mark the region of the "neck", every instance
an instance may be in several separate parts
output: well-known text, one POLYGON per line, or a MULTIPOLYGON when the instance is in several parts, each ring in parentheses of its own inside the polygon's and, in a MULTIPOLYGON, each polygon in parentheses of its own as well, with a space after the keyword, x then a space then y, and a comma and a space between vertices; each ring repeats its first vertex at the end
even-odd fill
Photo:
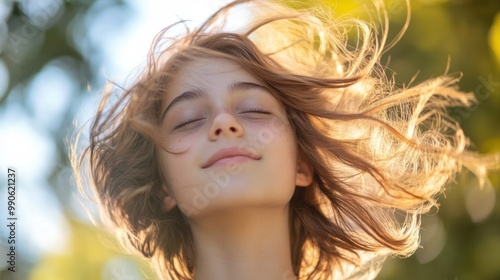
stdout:
POLYGON ((292 273, 288 214, 288 206, 281 206, 262 209, 240 209, 236 211, 228 211, 217 213, 199 220, 194 220, 191 224, 195 245, 195 280, 258 279, 287 279, 292 273))

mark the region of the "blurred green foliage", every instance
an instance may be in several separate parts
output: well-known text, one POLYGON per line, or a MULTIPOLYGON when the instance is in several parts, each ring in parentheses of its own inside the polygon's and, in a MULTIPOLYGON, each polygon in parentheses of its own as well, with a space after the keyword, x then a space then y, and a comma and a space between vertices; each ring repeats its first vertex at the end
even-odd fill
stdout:
MULTIPOLYGON (((51 279, 127 279, 124 273, 138 273, 129 270, 117 271, 116 267, 130 268, 132 261, 138 270, 146 271, 146 277, 154 278, 143 263, 120 254, 114 249, 117 245, 102 231, 75 218, 70 206, 72 192, 60 187, 57 181, 62 169, 56 166, 69 166, 65 140, 71 128, 71 122, 88 86, 102 87, 102 75, 93 62, 100 59, 95 53, 98 45, 86 45, 84 26, 75 29, 75 22, 85 16, 91 19, 97 5, 102 9, 128 6, 120 1, 92 1, 86 0, 64 1, 52 0, 62 6, 56 10, 46 10, 45 15, 54 12, 43 25, 32 24, 22 7, 22 1, 15 1, 5 20, 8 30, 8 37, 4 37, 3 50, 0 54, 0 61, 6 65, 9 75, 9 83, 4 93, 0 92, 0 111, 7 106, 19 105, 27 115, 31 115, 24 91, 28 83, 48 64, 58 59, 72 62, 65 66, 78 77, 70 105, 61 116, 62 120, 57 129, 47 130, 57 147, 56 163, 49 179, 51 192, 55 193, 65 212, 71 231, 71 241, 64 255, 49 254, 36 261, 18 255, 26 270, 14 275, 4 270, 0 272, 0 279, 30 279, 34 280, 51 279), (115 259, 118 265, 110 270, 109 266, 115 259)), ((473 92, 481 103, 468 109, 458 108, 449 112, 460 121, 476 149, 482 152, 500 152, 500 0, 415 0, 410 2, 412 8, 410 25, 402 40, 384 57, 391 60, 388 66, 396 73, 395 80, 401 84, 408 83, 417 73, 416 82, 443 74, 447 68, 449 73, 463 73, 460 88, 473 92)), ((456 186, 451 186, 440 201, 442 205, 438 213, 425 217, 423 226, 422 249, 409 259, 388 261, 377 279, 500 279, 500 205, 499 201, 500 185, 500 175, 495 173, 491 175, 492 185, 482 192, 476 192, 477 184, 466 174, 458 178, 456 186)), ((331 7, 339 14, 350 14, 362 17, 371 4, 364 0, 341 1, 324 0, 320 1, 300 1, 301 6, 315 5, 320 2, 331 7)), ((386 4, 391 21, 391 36, 395 36, 402 26, 407 15, 404 0, 387 0, 386 4)), ((130 11, 124 8, 123 17, 130 11)))
POLYGON ((118 279, 129 279, 134 273, 137 277, 132 279, 141 279, 141 275, 140 270, 147 271, 146 275, 153 276, 145 262, 129 256, 122 256, 117 243, 110 235, 98 229, 94 228, 70 218, 71 232, 71 241, 69 245, 70 250, 68 254, 50 255, 45 255, 34 267, 30 275, 30 280, 69 280, 107 279, 105 280, 118 279), (132 262, 134 266, 129 266, 132 262), (139 267, 134 268, 135 264, 139 267))

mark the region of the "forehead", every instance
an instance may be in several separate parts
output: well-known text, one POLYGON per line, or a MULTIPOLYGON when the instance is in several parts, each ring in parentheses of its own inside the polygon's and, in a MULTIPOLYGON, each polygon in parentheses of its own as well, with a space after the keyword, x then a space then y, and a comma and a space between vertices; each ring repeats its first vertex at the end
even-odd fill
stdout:
POLYGON ((231 60, 222 58, 208 58, 198 58, 188 61, 183 65, 172 75, 169 83, 167 86, 167 95, 173 95, 180 94, 180 91, 190 87, 203 88, 213 87, 215 88, 223 86, 236 81, 242 81, 259 83, 257 79, 243 68, 240 64, 231 60))

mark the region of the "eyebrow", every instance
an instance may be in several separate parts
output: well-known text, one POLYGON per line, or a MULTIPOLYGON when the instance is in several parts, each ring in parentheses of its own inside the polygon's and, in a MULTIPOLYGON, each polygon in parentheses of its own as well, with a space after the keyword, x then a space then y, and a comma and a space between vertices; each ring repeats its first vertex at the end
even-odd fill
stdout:
MULTIPOLYGON (((206 92, 199 89, 195 89, 193 90, 186 91, 181 94, 173 99, 164 111, 162 115, 161 120, 163 120, 169 110, 171 110, 173 107, 182 102, 196 99, 201 98, 206 96, 206 92)), ((230 84, 229 88, 230 92, 235 92, 240 90, 257 89, 263 90, 267 92, 269 91, 265 86, 255 83, 251 82, 243 82, 234 82, 230 84)))
POLYGON ((165 110, 162 115, 161 120, 163 120, 168 111, 176 105, 184 101, 192 100, 206 96, 206 94, 200 90, 198 89, 194 89, 196 90, 192 90, 184 92, 172 100, 165 110))
POLYGON ((231 92, 248 89, 260 89, 265 91, 269 91, 268 90, 265 86, 255 83, 251 82, 235 82, 231 83, 229 88, 231 92))

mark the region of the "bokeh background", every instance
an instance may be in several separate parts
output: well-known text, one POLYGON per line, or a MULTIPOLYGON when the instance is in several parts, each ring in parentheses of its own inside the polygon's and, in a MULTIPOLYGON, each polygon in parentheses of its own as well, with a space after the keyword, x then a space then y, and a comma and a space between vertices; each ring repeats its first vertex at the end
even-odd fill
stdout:
MULTIPOLYGON (((180 19, 189 19, 188 24, 195 26, 227 1, 184 0, 180 1, 102 0, 1 0, 0 5, 0 238, 0 279, 25 280, 110 279, 156 279, 145 262, 122 253, 113 238, 102 229, 94 226, 86 212, 95 213, 95 206, 77 193, 68 158, 68 143, 77 127, 83 127, 95 110, 107 78, 126 86, 146 57, 149 45, 156 33, 169 24, 180 19), (7 249, 7 167, 16 168, 17 186, 16 273, 7 271, 6 253, 7 249)), ((398 85, 408 84, 413 78, 416 82, 448 72, 463 75, 460 86, 464 91, 473 92, 480 103, 470 108, 453 108, 450 112, 463 126, 475 149, 484 153, 500 152, 500 0, 412 0, 411 24, 399 43, 385 55, 384 60, 394 72, 398 85)), ((500 279, 500 183, 500 173, 491 174, 491 182, 481 190, 469 174, 463 173, 440 199, 441 209, 423 218, 422 247, 410 258, 389 260, 377 279, 500 279)), ((330 6, 338 13, 364 17, 372 5, 364 0, 342 1, 300 1, 303 6, 320 4, 330 6)), ((405 3, 400 0, 387 0, 386 4, 391 21, 391 37, 400 30, 407 16, 405 3)))

